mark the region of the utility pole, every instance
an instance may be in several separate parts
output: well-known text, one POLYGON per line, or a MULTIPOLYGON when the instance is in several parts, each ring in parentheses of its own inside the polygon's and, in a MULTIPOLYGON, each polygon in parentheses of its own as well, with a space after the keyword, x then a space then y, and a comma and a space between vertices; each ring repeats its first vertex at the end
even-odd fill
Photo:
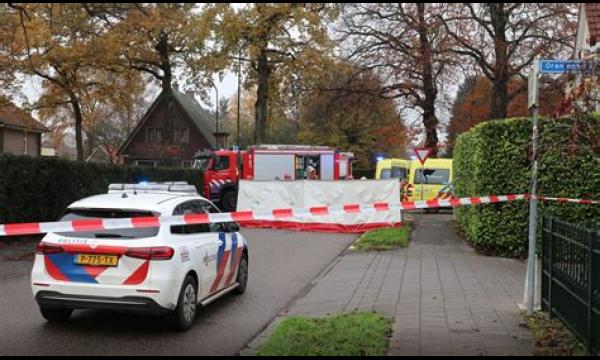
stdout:
POLYGON ((529 209, 528 255, 526 293, 526 305, 527 315, 532 315, 534 310, 535 283, 536 273, 535 269, 536 263, 537 221, 537 185, 539 129, 538 122, 539 110, 538 97, 539 59, 535 58, 533 69, 529 76, 529 93, 528 106, 532 111, 532 124, 533 128, 532 135, 532 168, 530 188, 529 209))
POLYGON ((237 141, 238 149, 240 146, 240 110, 241 82, 241 47, 240 45, 238 52, 238 73, 237 94, 237 141))
POLYGON ((216 136, 216 144, 218 150, 220 148, 219 141, 219 102, 218 89, 213 80, 211 78, 211 83, 215 90, 215 108, 216 124, 216 128, 215 132, 216 136))

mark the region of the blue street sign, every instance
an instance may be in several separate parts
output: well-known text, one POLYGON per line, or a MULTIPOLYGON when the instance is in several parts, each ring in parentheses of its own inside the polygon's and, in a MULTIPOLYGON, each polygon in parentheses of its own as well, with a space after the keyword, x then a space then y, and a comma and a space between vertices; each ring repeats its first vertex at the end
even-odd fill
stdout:
POLYGON ((578 60, 540 60, 539 72, 543 74, 556 74, 571 73, 573 72, 578 73, 582 72, 585 68, 585 62, 578 60))

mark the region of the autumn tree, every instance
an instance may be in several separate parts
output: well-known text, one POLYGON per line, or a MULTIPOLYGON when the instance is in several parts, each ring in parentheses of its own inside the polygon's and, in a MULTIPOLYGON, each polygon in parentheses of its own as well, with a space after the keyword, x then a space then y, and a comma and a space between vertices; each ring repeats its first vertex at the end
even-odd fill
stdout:
POLYGON ((454 42, 452 52, 464 59, 472 61, 491 84, 492 90, 489 98, 490 106, 490 118, 501 119, 507 117, 509 105, 512 99, 526 89, 526 83, 521 81, 522 87, 517 91, 511 92, 509 88, 512 80, 525 79, 526 73, 537 56, 549 58, 569 58, 571 49, 575 43, 574 39, 577 17, 577 8, 575 4, 567 3, 466 3, 447 5, 447 10, 438 15, 454 42))
POLYGON ((362 71, 369 71, 381 77, 382 81, 378 96, 397 99, 404 108, 417 109, 421 114, 426 136, 425 145, 437 150, 438 138, 437 130, 439 122, 436 110, 443 99, 439 93, 445 77, 448 82, 447 69, 453 64, 449 51, 448 37, 438 16, 442 10, 442 6, 438 4, 375 3, 347 4, 338 30, 344 47, 349 49, 345 57, 356 63, 362 71))
POLYGON ((226 68, 235 69, 238 61, 242 61, 246 89, 256 85, 257 93, 255 107, 255 143, 261 143, 268 139, 269 104, 274 98, 281 99, 278 95, 284 96, 285 92, 289 90, 288 82, 298 75, 314 71, 319 68, 320 59, 327 56, 333 44, 329 41, 326 29, 327 21, 335 15, 335 6, 321 3, 255 3, 235 10, 229 5, 219 4, 206 11, 200 25, 210 21, 212 37, 209 39, 211 56, 206 56, 196 63, 196 68, 205 71, 221 71, 226 68))
POLYGON ((242 88, 240 99, 240 125, 240 139, 238 144, 237 135, 237 115, 238 111, 237 98, 237 92, 229 98, 229 105, 227 113, 226 122, 224 123, 225 129, 230 135, 230 137, 235 137, 235 141, 242 149, 246 148, 254 143, 254 130, 256 94, 256 89, 249 89, 247 90, 242 88))
MULTIPOLYGON (((448 154, 451 155, 457 136, 480 123, 492 119, 489 99, 493 92, 493 84, 484 76, 468 76, 459 88, 452 110, 452 114, 447 127, 448 139, 448 154)), ((560 103, 563 96, 562 91, 564 87, 560 80, 545 79, 540 89, 539 103, 541 116, 551 116, 560 103)), ((530 115, 527 105, 528 100, 527 93, 520 90, 526 85, 526 81, 521 79, 513 79, 508 86, 510 100, 507 110, 507 117, 517 117, 530 115)))
POLYGON ((108 24, 102 17, 92 16, 86 8, 80 4, 62 4, 48 3, 44 4, 3 4, 4 22, 0 25, 2 34, 0 46, 2 62, 11 62, 10 71, 14 71, 26 77, 31 76, 42 79, 43 96, 31 107, 39 110, 66 107, 73 120, 76 141, 77 159, 83 162, 84 156, 82 128, 84 119, 82 100, 88 93, 114 93, 128 90, 122 88, 114 81, 119 75, 109 78, 102 72, 110 70, 111 59, 116 58, 114 50, 105 43, 102 35, 106 33, 108 24))
POLYGON ((364 72, 356 77, 354 69, 342 68, 333 73, 322 74, 322 89, 337 89, 335 90, 314 90, 310 96, 303 97, 300 112, 301 122, 300 141, 308 144, 332 146, 355 153, 357 168, 371 168, 375 161, 376 154, 383 153, 391 157, 404 157, 407 141, 406 130, 393 99, 382 98, 371 94, 377 94, 384 85, 373 72, 364 72))
MULTIPOLYGON (((85 147, 89 153, 99 146, 115 160, 115 153, 130 133, 147 105, 143 94, 146 84, 138 72, 127 72, 114 79, 108 79, 114 75, 110 73, 101 72, 95 74, 97 81, 114 81, 116 85, 124 91, 113 91, 112 87, 101 87, 85 89, 80 95, 80 101, 82 116, 82 130, 85 136, 84 141, 85 147)), ((53 132, 52 137, 58 140, 65 136, 61 133, 69 130, 71 123, 69 109, 62 106, 39 108, 39 114, 42 119, 49 119, 53 132)), ((45 103, 47 98, 53 95, 46 88, 37 103, 45 103)))
POLYGON ((201 49, 203 45, 204 37, 200 27, 196 27, 193 32, 190 27, 197 14, 192 3, 147 3, 131 5, 126 7, 118 4, 113 4, 120 15, 121 19, 113 24, 107 36, 114 47, 118 49, 118 57, 114 60, 122 66, 137 70, 149 75, 160 84, 162 90, 169 92, 173 84, 175 70, 181 70, 184 74, 187 69, 185 60, 192 53, 201 49))

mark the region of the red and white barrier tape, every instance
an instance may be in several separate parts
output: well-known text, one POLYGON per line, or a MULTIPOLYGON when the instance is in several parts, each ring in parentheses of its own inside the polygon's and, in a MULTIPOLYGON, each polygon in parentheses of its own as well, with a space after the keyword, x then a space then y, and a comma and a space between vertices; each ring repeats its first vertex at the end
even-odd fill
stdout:
POLYGON ((592 200, 580 199, 562 198, 550 197, 540 196, 536 196, 536 199, 540 201, 553 201, 561 203, 567 203, 588 204, 600 204, 600 201, 592 200))
MULTIPOLYGON (((116 219, 96 219, 67 221, 63 222, 17 223, 0 225, 0 236, 10 236, 65 232, 81 232, 128 228, 138 228, 157 227, 161 225, 173 225, 211 223, 240 222, 262 220, 276 221, 292 218, 309 218, 317 216, 340 215, 358 213, 372 213, 376 212, 462 206, 467 205, 487 204, 526 200, 530 198, 526 193, 517 195, 508 195, 445 199, 436 199, 425 201, 404 202, 396 204, 387 203, 363 204, 349 204, 341 206, 328 206, 305 208, 290 208, 256 211, 240 211, 228 213, 202 214, 191 214, 180 216, 145 217, 116 219)), ((537 200, 543 200, 565 202, 576 202, 582 204, 599 204, 599 201, 556 198, 538 196, 537 200)))

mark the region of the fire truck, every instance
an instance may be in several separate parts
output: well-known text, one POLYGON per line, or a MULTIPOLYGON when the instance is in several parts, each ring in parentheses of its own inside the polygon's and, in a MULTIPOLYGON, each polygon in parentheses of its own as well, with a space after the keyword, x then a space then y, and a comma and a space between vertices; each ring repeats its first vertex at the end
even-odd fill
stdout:
POLYGON ((326 146, 284 145, 261 145, 251 147, 247 150, 242 151, 232 150, 202 150, 197 152, 194 157, 194 167, 204 171, 204 183, 203 196, 218 204, 222 211, 231 211, 236 209, 238 185, 240 179, 249 180, 299 180, 303 179, 324 180, 346 180, 352 178, 352 164, 353 154, 349 152, 342 152, 326 146))

